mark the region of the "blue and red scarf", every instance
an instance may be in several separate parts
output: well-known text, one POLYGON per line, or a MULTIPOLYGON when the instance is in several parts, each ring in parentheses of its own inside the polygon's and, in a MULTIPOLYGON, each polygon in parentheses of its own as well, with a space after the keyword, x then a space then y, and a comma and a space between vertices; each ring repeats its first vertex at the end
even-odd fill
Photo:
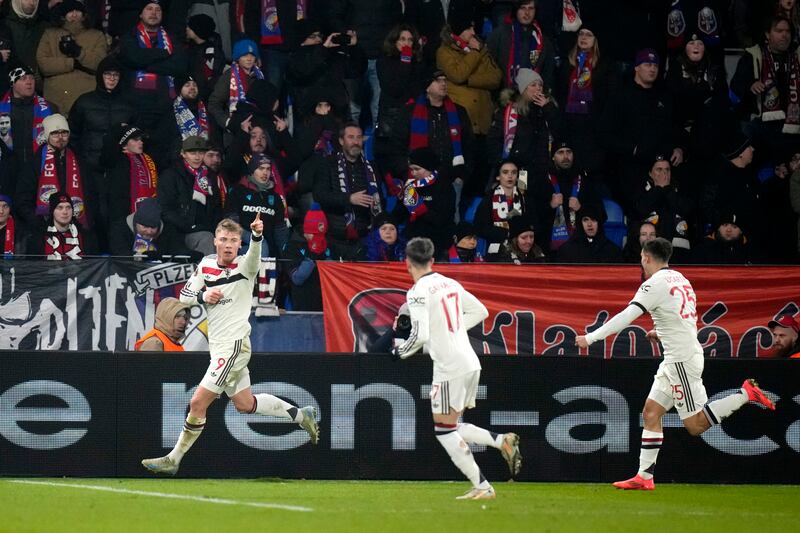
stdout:
MULTIPOLYGON (((52 114, 52 110, 48 102, 40 96, 34 94, 32 140, 34 153, 45 143, 43 122, 44 118, 52 114)), ((11 115, 11 105, 12 93, 10 90, 5 93, 0 101, 0 115, 11 115)), ((13 137, 11 133, 11 128, 7 136, 10 141, 6 143, 9 149, 13 149, 13 137)))
POLYGON ((533 22, 529 31, 530 35, 528 42, 528 48, 523 56, 522 38, 526 31, 518 21, 514 20, 511 24, 511 35, 508 59, 506 69, 506 84, 509 86, 514 86, 517 74, 520 68, 530 68, 541 74, 542 65, 538 64, 543 54, 544 42, 544 35, 537 21, 533 22))
POLYGON ((181 96, 174 100, 173 106, 176 122, 183 140, 190 136, 199 136, 207 140, 209 137, 209 129, 208 118, 205 104, 198 100, 197 111, 197 116, 193 113, 186 102, 181 96))
MULTIPOLYGON (((425 147, 429 146, 429 111, 428 107, 429 103, 427 96, 423 94, 416 101, 412 112, 411 123, 411 131, 409 143, 409 150, 425 147)), ((455 103, 447 96, 444 100, 444 107, 446 111, 449 131, 453 154, 452 166, 456 166, 465 164, 462 148, 462 126, 455 103)))
POLYGON ((410 214, 410 222, 414 222, 429 211, 420 192, 421 189, 434 185, 438 179, 438 173, 434 171, 430 176, 418 179, 411 179, 406 182, 402 190, 402 202, 410 214))
MULTIPOLYGON (((134 88, 142 90, 155 90, 157 87, 158 74, 148 72, 144 70, 138 70, 136 74, 134 88)), ((157 41, 155 46, 159 49, 165 50, 171 55, 173 52, 173 45, 164 27, 160 27, 155 33, 157 41)), ((153 44, 147 31, 141 21, 136 25, 136 32, 137 42, 140 48, 153 48, 153 44)), ((170 99, 174 99, 176 95, 174 80, 173 76, 166 76, 169 89, 170 99)))
POLYGON ((593 63, 591 53, 582 51, 577 54, 577 66, 573 68, 570 77, 570 82, 566 106, 566 112, 573 114, 588 114, 590 110, 590 106, 593 100, 592 79, 593 63))
POLYGON ((472 250, 473 254, 471 254, 471 260, 462 260, 462 259, 458 252, 458 248, 456 244, 453 244, 450 248, 448 252, 448 263, 459 263, 468 262, 481 263, 486 261, 480 253, 479 253, 477 249, 472 250))
MULTIPOLYGON (((261 0, 261 44, 270 45, 283 44, 284 40, 278 15, 277 0, 261 0)), ((301 20, 306 18, 307 14, 307 0, 296 0, 296 20, 301 20)))
MULTIPOLYGON (((565 214, 563 201, 556 209, 551 235, 551 249, 556 250, 569 239, 576 227, 577 220, 575 212, 570 209, 568 218, 565 214)), ((583 176, 582 174, 577 174, 573 181, 570 197, 578 197, 581 189, 583 176)), ((560 186, 556 177, 552 173, 548 176, 555 194, 561 194, 560 186)))
MULTIPOLYGON (((372 166, 368 160, 361 155, 360 162, 364 167, 365 176, 367 183, 367 194, 373 198, 371 213, 373 217, 379 214, 382 210, 379 190, 377 184, 376 175, 372 166)), ((337 163, 337 173, 341 192, 346 193, 351 193, 351 178, 348 174, 347 167, 347 163, 343 152, 339 151, 336 155, 337 163)), ((345 232, 348 240, 355 240, 359 238, 355 222, 355 212, 350 208, 344 215, 345 223, 345 232)))
POLYGON ((70 197, 74 212, 74 218, 80 222, 85 229, 89 226, 85 206, 85 197, 84 186, 76 156, 70 148, 65 149, 66 166, 65 187, 61 188, 58 176, 55 150, 48 145, 41 149, 41 159, 39 176, 37 186, 36 204, 35 213, 39 216, 46 216, 50 211, 49 201, 51 195, 61 190, 70 197))
MULTIPOLYGON (((230 72, 229 99, 229 113, 233 113, 236 109, 238 102, 246 100, 246 93, 247 89, 244 86, 241 75, 241 69, 236 61, 232 65, 230 72)), ((264 76, 261 70, 257 66, 253 66, 252 72, 256 77, 258 79, 264 79, 264 76)))

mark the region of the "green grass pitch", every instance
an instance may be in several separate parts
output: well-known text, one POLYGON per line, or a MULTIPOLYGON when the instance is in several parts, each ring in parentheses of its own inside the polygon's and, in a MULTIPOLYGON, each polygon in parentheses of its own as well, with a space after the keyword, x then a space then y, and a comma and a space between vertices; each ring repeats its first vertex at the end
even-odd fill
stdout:
POLYGON ((470 488, 466 482, 406 482, 273 480, 91 479, 0 478, 0 532, 171 532, 284 531, 291 532, 374 531, 387 532, 446 531, 510 532, 515 531, 724 531, 783 532, 800 531, 800 486, 686 485, 659 484, 654 492, 620 492, 609 485, 562 483, 495 483, 498 499, 486 501, 457 501, 453 498, 470 488))

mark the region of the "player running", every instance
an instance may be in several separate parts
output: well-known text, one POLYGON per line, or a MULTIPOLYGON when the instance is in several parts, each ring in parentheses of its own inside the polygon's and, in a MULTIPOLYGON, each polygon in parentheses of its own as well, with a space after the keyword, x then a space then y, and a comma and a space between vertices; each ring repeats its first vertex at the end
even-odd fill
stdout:
POLYGON ((656 328, 646 334, 651 340, 663 342, 663 360, 660 364, 643 410, 644 428, 642 434, 639 468, 637 475, 630 479, 613 483, 615 487, 622 489, 651 490, 655 488, 653 476, 658 453, 663 441, 662 416, 674 406, 689 433, 696 436, 715 426, 751 400, 771 410, 776 408, 753 379, 745 380, 739 392, 709 403, 702 379, 704 360, 702 347, 697 339, 697 326, 696 297, 690 282, 680 273, 670 268, 668 262, 672 254, 672 244, 662 237, 642 244, 641 261, 646 279, 642 284, 628 307, 595 331, 576 338, 576 345, 584 349, 594 342, 620 331, 644 313, 649 312, 656 328))
POLYGON ((436 437, 453 462, 472 483, 474 488, 456 499, 494 499, 495 492, 478 467, 467 443, 487 445, 498 449, 506 461, 513 477, 520 471, 522 459, 519 449, 519 438, 515 433, 497 434, 471 424, 458 423, 464 409, 475 407, 481 365, 468 339, 467 331, 482 322, 488 315, 488 310, 456 281, 432 271, 434 248, 432 241, 426 238, 414 238, 406 245, 406 266, 415 283, 406 295, 412 326, 408 339, 396 339, 395 354, 404 359, 411 356, 424 346, 434 363, 433 380, 430 394, 436 437))
POLYGON ((207 312, 210 364, 190 402, 190 410, 175 447, 167 456, 143 460, 142 465, 153 473, 175 475, 182 459, 200 435, 205 426, 207 408, 225 391, 240 413, 268 415, 293 420, 307 431, 313 444, 318 442, 319 431, 314 407, 308 406, 301 409, 270 394, 252 394, 248 366, 251 354, 249 316, 251 311, 253 288, 260 263, 263 223, 258 212, 250 227, 253 236, 245 256, 237 256, 241 245, 242 226, 229 219, 222 220, 216 228, 214 242, 217 254, 204 257, 181 292, 180 301, 187 304, 205 304, 207 312))

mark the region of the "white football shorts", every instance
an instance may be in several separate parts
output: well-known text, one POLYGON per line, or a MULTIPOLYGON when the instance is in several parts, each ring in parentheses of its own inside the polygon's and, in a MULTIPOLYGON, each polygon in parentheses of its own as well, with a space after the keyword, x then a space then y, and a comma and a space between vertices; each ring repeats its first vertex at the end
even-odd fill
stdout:
POLYGON ((708 399, 705 387, 702 380, 702 375, 704 364, 704 360, 702 356, 683 362, 672 363, 664 361, 660 364, 648 397, 661 405, 668 411, 674 406, 682 420, 688 418, 702 410, 708 399))
POLYGON ((462 376, 446 381, 432 383, 430 394, 432 414, 449 414, 451 410, 462 411, 473 407, 474 409, 479 382, 480 374, 480 370, 476 370, 462 376))
POLYGON ((250 386, 250 379, 248 365, 251 355, 251 348, 249 336, 239 340, 219 343, 209 343, 210 357, 210 364, 200 384, 205 388, 219 395, 225 392, 229 398, 250 386))

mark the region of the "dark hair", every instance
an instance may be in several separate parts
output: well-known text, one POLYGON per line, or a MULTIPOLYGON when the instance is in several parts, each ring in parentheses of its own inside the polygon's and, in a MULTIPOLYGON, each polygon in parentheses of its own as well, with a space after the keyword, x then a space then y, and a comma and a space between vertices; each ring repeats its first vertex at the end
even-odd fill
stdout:
POLYGON ((430 239, 423 237, 415 237, 408 242, 405 249, 407 258, 414 265, 418 267, 425 267, 433 259, 434 253, 434 244, 430 239))
POLYGON ((401 23, 394 26, 385 37, 382 47, 383 55, 390 57, 397 57, 401 54, 397 49, 396 44, 399 39, 400 35, 403 31, 407 31, 412 34, 413 43, 412 44, 412 55, 414 60, 418 62, 422 60, 422 50, 420 46, 420 36, 418 30, 412 25, 405 23, 401 23))
POLYGON ((645 242, 642 246, 643 253, 647 254, 664 263, 668 263, 672 255, 673 247, 670 241, 658 236, 655 240, 645 242))
POLYGON ((363 132, 363 130, 357 122, 353 121, 346 121, 340 128, 338 134, 338 138, 343 138, 347 128, 357 128, 363 132))
POLYGON ((791 33, 794 35, 794 26, 789 18, 783 15, 774 15, 768 19, 764 29, 766 34, 772 30, 781 22, 786 22, 789 27, 791 33))

